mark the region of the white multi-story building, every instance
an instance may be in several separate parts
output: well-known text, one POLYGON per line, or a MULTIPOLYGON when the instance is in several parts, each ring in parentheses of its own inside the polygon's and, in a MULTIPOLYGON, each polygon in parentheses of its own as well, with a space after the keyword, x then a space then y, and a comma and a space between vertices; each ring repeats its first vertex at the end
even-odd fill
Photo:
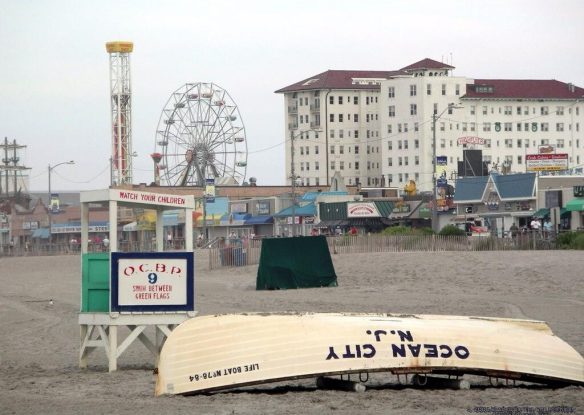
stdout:
POLYGON ((276 91, 284 94, 286 115, 285 134, 289 140, 286 149, 286 170, 288 179, 292 176, 292 154, 294 154, 294 174, 303 185, 328 184, 334 172, 339 171, 348 185, 358 184, 370 186, 387 185, 402 187, 412 179, 420 190, 431 190, 433 174, 433 143, 436 139, 436 155, 448 163, 437 167, 438 173, 454 179, 465 148, 483 150, 483 160, 491 163, 490 167, 506 172, 525 172, 525 155, 538 153, 541 149, 568 154, 570 168, 584 163, 584 137, 579 127, 584 121, 584 89, 555 80, 506 80, 474 79, 451 75, 454 67, 427 58, 396 71, 328 71, 276 91))

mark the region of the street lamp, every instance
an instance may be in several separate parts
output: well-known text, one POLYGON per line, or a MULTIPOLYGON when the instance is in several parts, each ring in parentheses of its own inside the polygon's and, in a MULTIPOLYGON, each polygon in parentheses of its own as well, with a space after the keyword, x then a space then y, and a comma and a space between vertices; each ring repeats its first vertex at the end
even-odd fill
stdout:
POLYGON ((453 103, 449 103, 447 107, 439 114, 433 113, 432 118, 433 143, 432 162, 431 166, 433 171, 432 172, 432 182, 433 187, 432 192, 433 196, 432 211, 432 228, 435 233, 439 232, 437 201, 438 197, 437 192, 437 182, 436 175, 437 159, 436 150, 437 146, 436 139, 436 123, 447 110, 457 109, 464 108, 461 106, 457 106, 453 103))
POLYGON ((52 209, 50 208, 51 198, 51 172, 57 167, 64 164, 75 164, 74 160, 69 160, 71 161, 62 162, 55 165, 54 166, 48 165, 48 188, 49 210, 49 244, 50 250, 52 253, 52 209))
POLYGON ((293 130, 290 130, 291 152, 291 174, 289 178, 291 179, 292 193, 292 227, 291 225, 292 232, 292 236, 296 236, 296 223, 295 218, 296 208, 296 182, 300 177, 295 175, 294 154, 295 156, 294 140, 299 136, 305 132, 309 132, 311 131, 318 132, 321 130, 315 129, 310 129, 298 132, 295 136, 293 130))

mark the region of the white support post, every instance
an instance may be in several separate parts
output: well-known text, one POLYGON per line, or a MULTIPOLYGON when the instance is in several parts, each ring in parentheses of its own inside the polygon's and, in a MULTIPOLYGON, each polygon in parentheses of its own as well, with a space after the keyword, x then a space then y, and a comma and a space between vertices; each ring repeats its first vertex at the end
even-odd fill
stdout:
POLYGON ((156 212, 156 243, 157 251, 160 252, 164 251, 164 244, 165 240, 163 226, 163 210, 161 209, 157 209, 156 212))
POLYGON ((184 233, 185 237, 185 251, 189 252, 193 251, 193 235, 192 237, 193 221, 192 217, 193 213, 193 209, 186 208, 185 211, 185 229, 184 233))
POLYGON ((89 232, 88 234, 89 224, 89 210, 88 203, 81 203, 81 253, 88 253, 88 238, 89 232))
POLYGON ((110 248, 110 252, 118 252, 117 222, 118 224, 117 215, 117 201, 109 201, 109 232, 110 248))

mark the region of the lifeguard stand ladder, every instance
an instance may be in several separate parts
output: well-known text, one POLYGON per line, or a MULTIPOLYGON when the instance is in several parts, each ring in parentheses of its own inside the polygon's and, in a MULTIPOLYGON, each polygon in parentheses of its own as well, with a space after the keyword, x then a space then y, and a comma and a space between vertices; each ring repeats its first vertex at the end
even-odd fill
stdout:
POLYGON ((157 362, 162 345, 165 339, 178 324, 196 315, 194 301, 194 269, 192 227, 192 216, 194 205, 194 196, 163 194, 123 189, 107 189, 81 193, 81 247, 82 269, 81 309, 79 314, 80 342, 79 366, 86 369, 89 354, 96 349, 103 348, 108 358, 110 372, 117 370, 117 360, 137 338, 154 355, 157 362), (118 206, 156 210, 155 244, 157 252, 136 252, 124 253, 118 252, 118 206), (89 205, 109 206, 109 230, 110 252, 89 253, 89 205), (164 210, 178 210, 184 210, 185 252, 164 252, 163 215, 164 210), (172 270, 173 274, 156 272, 139 273, 137 263, 149 264, 169 264, 169 269, 162 265, 158 269, 172 270), (141 286, 147 292, 153 288, 165 289, 164 299, 157 300, 154 294, 139 296, 130 292, 141 286), (118 343, 118 330, 119 326, 125 326, 131 331, 122 342, 118 343), (153 341, 148 337, 145 331, 150 326, 155 328, 153 341), (123 276, 118 279, 117 267, 126 266, 123 276), (137 270, 131 276, 129 270, 137 270))

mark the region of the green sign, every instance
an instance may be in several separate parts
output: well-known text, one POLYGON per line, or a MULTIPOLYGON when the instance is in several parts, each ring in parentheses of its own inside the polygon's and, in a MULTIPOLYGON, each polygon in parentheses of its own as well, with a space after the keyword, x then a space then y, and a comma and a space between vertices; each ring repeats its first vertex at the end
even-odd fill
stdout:
POLYGON ((427 207, 420 207, 419 210, 419 217, 422 218, 430 218, 431 216, 431 210, 427 207))

